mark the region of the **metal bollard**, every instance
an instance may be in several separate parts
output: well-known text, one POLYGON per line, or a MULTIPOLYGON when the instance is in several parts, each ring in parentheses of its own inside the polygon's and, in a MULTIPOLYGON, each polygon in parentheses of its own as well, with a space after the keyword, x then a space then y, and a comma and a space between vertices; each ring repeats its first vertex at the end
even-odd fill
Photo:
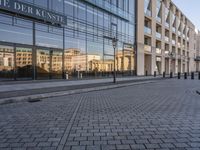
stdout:
POLYGON ((154 71, 154 77, 156 77, 156 71, 154 71))
POLYGON ((69 76, 67 72, 65 76, 66 78, 67 81, 69 78, 69 76))
POLYGON ((165 72, 163 72, 163 78, 165 78, 165 72))
POLYGON ((194 72, 192 72, 191 75, 191 79, 194 80, 194 72))
POLYGON ((170 78, 173 78, 173 72, 170 72, 170 78))
POLYGON ((185 71, 184 75, 184 79, 187 79, 187 73, 185 71))
POLYGON ((146 76, 148 76, 148 71, 145 72, 146 76))
POLYGON ((82 79, 82 73, 80 73, 80 79, 82 79))
POLYGON ((198 72, 198 78, 200 81, 200 72, 198 72))
POLYGON ((182 78, 181 77, 181 73, 179 71, 178 73, 178 79, 182 78))

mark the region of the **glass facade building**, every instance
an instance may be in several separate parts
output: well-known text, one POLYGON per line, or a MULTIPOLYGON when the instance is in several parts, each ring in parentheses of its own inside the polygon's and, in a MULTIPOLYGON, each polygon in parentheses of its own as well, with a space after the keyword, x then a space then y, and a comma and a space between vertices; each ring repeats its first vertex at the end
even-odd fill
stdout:
MULTIPOLYGON (((13 5, 14 11, 0 8, 0 80, 11 80, 15 79, 19 80, 34 79, 59 79, 66 78, 70 79, 85 78, 91 78, 112 77, 114 68, 114 58, 116 62, 117 76, 135 75, 136 66, 135 51, 135 0, 18 0, 13 5), (114 36, 118 39, 115 56, 112 44, 112 39, 114 36), (59 22, 55 15, 50 14, 52 13, 57 14, 65 19, 63 23, 59 22), (34 10, 36 15, 44 16, 48 19, 43 19, 26 14, 30 13, 34 14, 34 10), (41 8, 39 10, 34 8, 41 8), (47 20, 50 19, 55 21, 47 20)), ((0 5, 9 5, 9 0, 7 4, 2 4, 6 1, 0 1, 0 5)))

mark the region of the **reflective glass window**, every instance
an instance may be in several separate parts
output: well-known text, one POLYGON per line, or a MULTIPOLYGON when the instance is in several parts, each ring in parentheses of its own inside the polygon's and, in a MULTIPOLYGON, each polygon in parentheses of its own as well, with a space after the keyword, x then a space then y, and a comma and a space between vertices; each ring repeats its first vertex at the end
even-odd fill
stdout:
POLYGON ((70 37, 65 37, 65 43, 64 60, 65 64, 64 66, 65 72, 67 72, 69 76, 69 78, 76 78, 81 76, 80 72, 81 74, 82 72, 82 77, 83 75, 87 69, 87 63, 86 46, 86 41, 84 40, 79 39, 70 37))
POLYGON ((4 15, 3 18, 0 14, 0 18, 1 22, 5 19, 5 23, 1 23, 0 24, 1 28, 0 29, 0 41, 10 42, 14 43, 29 44, 31 45, 33 42, 32 37, 32 22, 26 21, 22 19, 16 18, 14 18, 12 24, 5 24, 6 22, 9 23, 12 19, 11 17, 6 18, 4 15))
POLYGON ((6 80, 10 78, 11 79, 15 78, 14 77, 14 49, 13 47, 0 45, 0 80, 4 80, 4 79, 6 80))
POLYGON ((54 11, 61 13, 63 13, 63 0, 49 0, 50 9, 52 9, 54 11))
POLYGON ((86 20, 86 8, 85 4, 79 3, 78 6, 78 18, 82 20, 86 20))
POLYGON ((39 46, 51 47, 56 48, 61 48, 62 50, 63 46, 63 32, 62 28, 58 28, 51 26, 40 24, 36 24, 36 45, 39 46))
POLYGON ((48 8, 48 0, 34 0, 34 4, 40 6, 44 8, 48 8))
POLYGON ((19 1, 31 3, 33 3, 34 0, 17 0, 19 1))
POLYGON ((135 0, 129 0, 129 13, 134 14, 135 12, 134 13, 135 7, 135 0))
POLYGON ((99 27, 103 27, 103 12, 102 11, 98 11, 98 25, 99 27))
POLYGON ((89 6, 87 6, 87 22, 92 23, 93 23, 93 16, 94 12, 93 14, 93 8, 89 6))
POLYGON ((72 17, 73 15, 73 1, 71 0, 64 0, 64 4, 65 10, 64 8, 65 12, 65 15, 70 16, 72 17))
POLYGON ((90 75, 97 76, 98 72, 104 71, 103 70, 103 43, 99 43, 90 41, 87 41, 87 60, 88 70, 90 73, 90 75))
POLYGON ((32 77, 32 50, 31 48, 17 47, 16 48, 16 72, 17 78, 22 78, 27 79, 32 77))

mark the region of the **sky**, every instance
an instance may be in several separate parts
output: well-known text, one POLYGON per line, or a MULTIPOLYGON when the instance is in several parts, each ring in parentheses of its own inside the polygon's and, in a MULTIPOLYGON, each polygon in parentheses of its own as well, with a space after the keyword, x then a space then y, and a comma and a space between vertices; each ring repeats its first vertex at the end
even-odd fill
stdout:
POLYGON ((184 14, 186 16, 188 17, 186 18, 189 18, 199 31, 200 29, 200 0, 172 0, 177 6, 184 14))

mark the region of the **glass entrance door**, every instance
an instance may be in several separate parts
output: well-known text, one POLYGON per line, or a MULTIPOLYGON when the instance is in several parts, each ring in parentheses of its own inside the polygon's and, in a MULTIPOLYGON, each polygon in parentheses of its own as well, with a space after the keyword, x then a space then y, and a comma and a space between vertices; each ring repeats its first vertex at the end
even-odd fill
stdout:
POLYGON ((36 55, 37 59, 37 65, 36 69, 37 73, 37 79, 61 79, 62 77, 62 56, 63 54, 61 50, 57 50, 43 49, 37 49, 36 55))
POLYGON ((15 65, 14 60, 14 47, 8 46, 0 45, 0 80, 13 80, 14 78, 14 66, 15 68, 14 63, 15 65))
POLYGON ((16 47, 16 78, 20 80, 23 80, 32 79, 33 74, 32 71, 33 73, 32 60, 32 49, 30 48, 20 47, 16 47))

